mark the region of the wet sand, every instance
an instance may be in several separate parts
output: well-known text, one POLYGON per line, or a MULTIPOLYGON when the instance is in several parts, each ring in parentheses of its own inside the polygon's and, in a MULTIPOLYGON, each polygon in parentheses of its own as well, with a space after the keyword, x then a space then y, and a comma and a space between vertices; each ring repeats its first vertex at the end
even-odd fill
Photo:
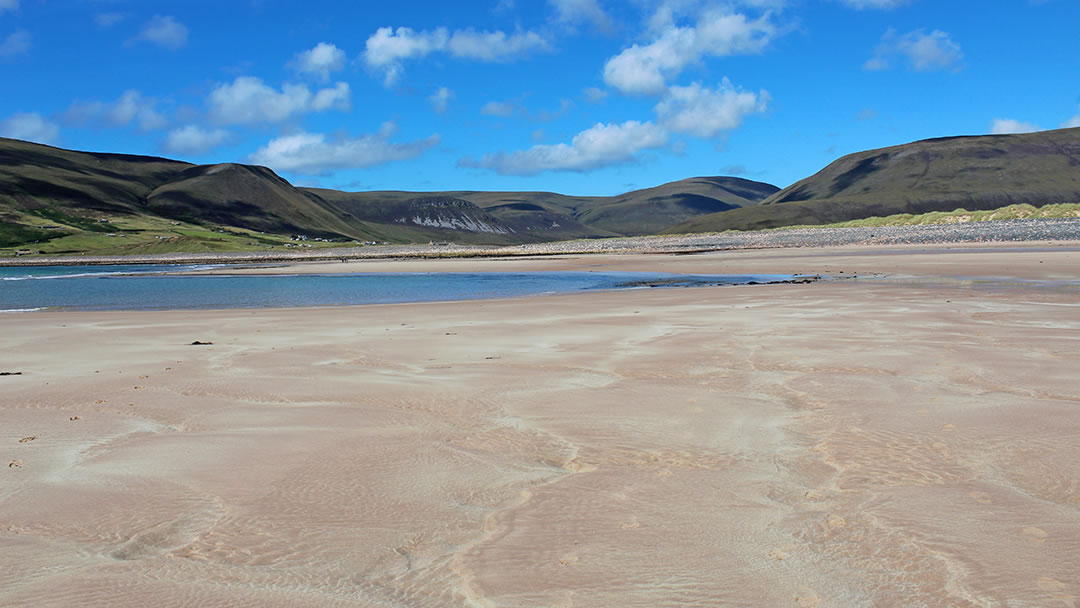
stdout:
POLYGON ((359 262, 324 266, 369 270, 596 269, 711 273, 772 272, 881 277, 805 284, 608 292, 505 300, 315 309, 176 312, 49 312, 0 315, 0 371, 23 372, 0 380, 0 606, 1078 606, 1080 596, 1080 247, 1074 244, 1032 247, 769 250, 682 256, 600 256, 519 261, 359 262))

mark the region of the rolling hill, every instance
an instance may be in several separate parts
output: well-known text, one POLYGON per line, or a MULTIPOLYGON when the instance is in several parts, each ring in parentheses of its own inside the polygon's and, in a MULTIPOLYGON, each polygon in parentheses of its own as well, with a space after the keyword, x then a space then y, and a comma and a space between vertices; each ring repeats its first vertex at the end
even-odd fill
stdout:
POLYGON ((815 225, 905 213, 916 214, 957 209, 984 210, 1024 203, 1038 207, 1046 204, 1080 202, 1080 127, 1024 134, 938 138, 852 154, 837 160, 819 172, 768 197, 760 205, 694 217, 663 232, 676 233, 758 229, 794 225, 815 225))
POLYGON ((162 158, 72 151, 0 137, 0 249, 27 246, 50 253, 113 250, 119 253, 143 253, 152 251, 221 249, 283 245, 291 234, 323 239, 404 242, 443 240, 465 243, 508 244, 580 238, 649 234, 701 214, 756 204, 778 190, 775 186, 731 177, 694 178, 612 197, 576 197, 544 192, 345 192, 314 188, 297 188, 267 168, 238 164, 197 165, 162 158))

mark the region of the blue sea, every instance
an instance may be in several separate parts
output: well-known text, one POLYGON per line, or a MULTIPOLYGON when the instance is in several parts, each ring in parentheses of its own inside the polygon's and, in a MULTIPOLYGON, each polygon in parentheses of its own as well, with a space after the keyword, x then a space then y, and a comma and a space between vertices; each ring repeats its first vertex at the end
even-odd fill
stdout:
POLYGON ((791 275, 682 275, 659 273, 603 272, 375 273, 275 275, 239 274, 196 275, 180 274, 211 268, 227 272, 228 266, 129 265, 108 266, 0 267, 0 312, 25 312, 43 310, 155 310, 308 307, 485 299, 617 289, 761 283, 791 280, 791 275))

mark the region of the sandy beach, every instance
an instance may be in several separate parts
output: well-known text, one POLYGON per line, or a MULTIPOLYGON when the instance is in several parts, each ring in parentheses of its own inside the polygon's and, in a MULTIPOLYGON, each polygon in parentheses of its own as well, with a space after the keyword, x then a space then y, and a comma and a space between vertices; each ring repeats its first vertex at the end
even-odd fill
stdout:
POLYGON ((1080 242, 1032 244, 799 248, 674 255, 587 255, 508 260, 371 260, 297 265, 256 272, 531 270, 641 270, 696 273, 797 273, 859 278, 798 284, 605 292, 500 300, 330 308, 155 312, 41 312, 0 314, 0 444, 0 606, 351 606, 364 607, 949 606, 1080 606, 1080 242))

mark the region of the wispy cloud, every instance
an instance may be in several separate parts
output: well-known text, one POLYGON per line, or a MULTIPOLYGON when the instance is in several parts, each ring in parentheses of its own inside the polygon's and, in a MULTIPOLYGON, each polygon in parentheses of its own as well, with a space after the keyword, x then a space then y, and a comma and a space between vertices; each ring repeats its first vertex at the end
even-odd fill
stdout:
POLYGON ((47 120, 37 113, 17 113, 0 122, 0 136, 45 144, 52 144, 60 137, 60 127, 55 123, 47 120))
POLYGON ((891 9, 911 3, 912 0, 840 0, 841 3, 853 8, 860 10, 869 9, 891 9))
POLYGON ((274 139, 255 152, 249 159, 254 163, 268 166, 278 171, 293 172, 308 175, 320 175, 343 169, 364 168, 412 158, 439 144, 441 138, 436 134, 424 139, 410 142, 398 143, 390 141, 397 129, 392 123, 387 123, 378 133, 361 135, 354 137, 343 136, 331 137, 318 133, 299 132, 274 139))
POLYGON ((920 71, 959 69, 963 58, 962 48, 950 38, 949 34, 940 30, 934 30, 929 33, 921 29, 899 36, 895 30, 890 29, 884 35, 873 56, 863 65, 864 69, 872 71, 889 69, 894 59, 898 57, 904 59, 913 70, 920 71))
POLYGON ((599 123, 590 128, 575 135, 569 144, 538 144, 528 149, 508 153, 502 152, 485 156, 478 161, 467 157, 459 160, 459 166, 490 169, 502 175, 533 175, 547 171, 568 171, 583 172, 636 161, 640 152, 665 146, 668 141, 668 136, 664 129, 651 122, 628 121, 620 124, 609 124, 599 123))
POLYGON ((445 28, 423 31, 418 31, 405 27, 381 27, 367 39, 362 59, 369 68, 382 73, 385 85, 391 86, 399 80, 404 71, 404 61, 412 59, 418 59, 437 52, 446 53, 455 58, 489 62, 500 62, 509 61, 530 53, 550 49, 548 41, 538 33, 531 31, 519 31, 511 34, 501 31, 480 31, 465 29, 451 31, 445 28))
POLYGON ((202 154, 222 144, 230 137, 230 133, 221 129, 206 129, 193 125, 189 125, 172 130, 168 133, 163 148, 168 152, 176 154, 188 154, 197 155, 202 154))
POLYGON ((24 30, 19 29, 10 34, 0 42, 0 57, 11 57, 25 53, 32 47, 32 38, 31 34, 24 30))
POLYGON ((1074 116, 1060 125, 1063 128, 1069 128, 1080 127, 1080 105, 1078 105, 1078 113, 1074 116))
POLYGON ((1034 124, 1013 119, 1009 119, 995 118, 990 125, 990 132, 993 134, 1009 134, 1028 133, 1042 130, 1040 127, 1034 124))
POLYGON ((188 39, 189 31, 187 27, 172 16, 155 15, 146 23, 136 37, 136 41, 147 41, 171 50, 177 50, 186 45, 188 39))
POLYGON ((454 95, 453 91, 446 87, 440 87, 428 98, 434 111, 439 114, 443 114, 447 111, 450 101, 454 95))
POLYGON ((163 128, 169 121, 156 110, 157 100, 145 97, 138 90, 127 90, 117 99, 111 102, 91 101, 75 101, 62 116, 65 122, 79 126, 112 127, 124 127, 136 122, 140 130, 147 131, 163 128))
POLYGON ((95 24, 100 27, 105 28, 111 27, 121 22, 127 18, 126 13, 110 12, 108 13, 102 13, 95 15, 94 20, 95 24))

